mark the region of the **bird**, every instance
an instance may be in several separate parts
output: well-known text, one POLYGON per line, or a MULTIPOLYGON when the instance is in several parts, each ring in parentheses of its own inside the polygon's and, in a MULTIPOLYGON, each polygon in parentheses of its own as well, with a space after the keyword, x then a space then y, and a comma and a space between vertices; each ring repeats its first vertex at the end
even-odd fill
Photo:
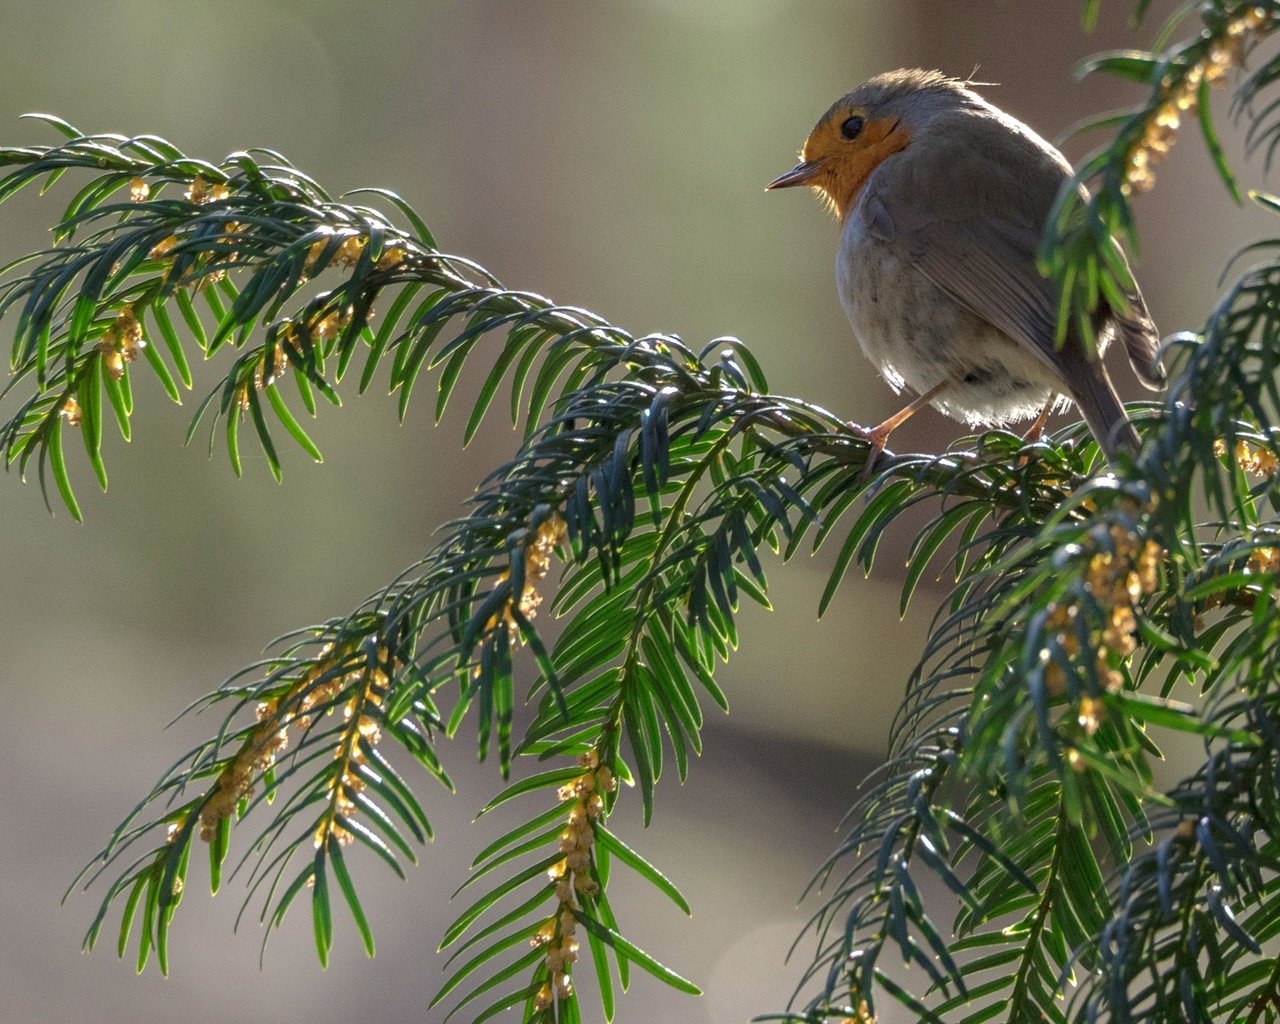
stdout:
MULTIPOLYGON (((1048 215, 1073 168, 1060 152, 1028 126, 986 100, 964 81, 935 70, 901 69, 876 76, 833 103, 805 140, 798 165, 767 184, 767 190, 810 185, 842 223, 835 267, 839 298, 861 349, 897 393, 906 387, 917 397, 876 427, 852 429, 872 446, 867 465, 872 467, 894 429, 926 404, 973 427, 992 427, 1036 417, 1027 439, 1037 440, 1051 411, 1075 402, 1109 462, 1123 449, 1136 454, 1140 444, 1100 356, 1118 336, 1141 383, 1155 391, 1166 382, 1158 333, 1137 285, 1101 296, 1092 317, 1093 346, 1073 323, 1061 345, 1055 345, 1059 289, 1037 269, 1037 256, 1048 215)), ((1112 258, 1129 268, 1120 244, 1111 237, 1112 258)))

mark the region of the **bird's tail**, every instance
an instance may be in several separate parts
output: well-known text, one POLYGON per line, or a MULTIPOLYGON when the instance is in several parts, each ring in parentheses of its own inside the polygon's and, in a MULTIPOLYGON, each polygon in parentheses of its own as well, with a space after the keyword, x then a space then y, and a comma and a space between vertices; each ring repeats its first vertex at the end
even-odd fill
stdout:
POLYGON ((1088 359, 1081 346, 1068 343, 1059 352, 1063 370, 1071 391, 1071 396, 1080 409, 1087 424, 1110 462, 1121 449, 1135 454, 1140 448, 1140 438, 1127 416, 1101 358, 1088 359))

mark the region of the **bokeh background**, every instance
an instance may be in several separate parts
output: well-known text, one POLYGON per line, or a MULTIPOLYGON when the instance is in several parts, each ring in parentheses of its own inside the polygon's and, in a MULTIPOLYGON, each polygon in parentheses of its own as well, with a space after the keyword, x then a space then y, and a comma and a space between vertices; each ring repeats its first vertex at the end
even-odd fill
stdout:
MULTIPOLYGON (((154 132, 207 159, 250 145, 275 147, 334 190, 375 184, 397 190, 422 212, 445 248, 478 260, 508 284, 588 307, 634 331, 674 331, 695 345, 732 333, 752 345, 774 385, 867 423, 894 411, 894 398, 856 351, 835 297, 831 271, 837 229, 815 201, 797 192, 765 195, 762 184, 788 167, 812 123, 833 99, 876 71, 918 64, 993 83, 993 100, 1053 138, 1080 117, 1136 98, 1123 83, 1073 79, 1075 62, 1097 49, 1148 44, 1170 3, 1155 3, 1149 26, 1131 28, 1127 2, 1107 2, 1098 31, 1084 36, 1076 1, 660 0, 587 4, 546 0, 394 3, 123 0, 6 0, 0 10, 0 143, 53 143, 53 132, 17 116, 32 109, 57 113, 87 131, 154 132)), ((493 765, 477 767, 469 735, 444 749, 459 793, 421 788, 439 836, 405 884, 369 864, 361 888, 380 946, 370 962, 344 920, 330 970, 315 965, 306 907, 298 907, 257 968, 259 933, 252 920, 233 936, 237 885, 210 901, 197 868, 173 933, 173 977, 137 976, 109 948, 82 957, 79 938, 96 907, 96 892, 58 904, 64 888, 136 798, 213 722, 163 723, 286 630, 346 610, 418 556, 487 470, 510 454, 517 438, 499 420, 464 452, 458 412, 433 429, 422 392, 403 426, 378 394, 323 413, 315 431, 327 464, 288 452, 284 485, 274 485, 259 457, 236 482, 223 456, 180 446, 187 415, 223 371, 206 365, 185 408, 173 408, 150 380, 140 386, 133 444, 108 441, 109 495, 95 495, 80 472, 85 525, 46 512, 35 484, 2 477, 0 546, 0 796, 0 1020, 7 1022, 297 1020, 440 1020, 425 1008, 440 979, 439 935, 460 908, 446 900, 496 825, 470 819, 500 783, 493 765)), ((677 880, 696 908, 690 922, 636 884, 616 894, 627 934, 707 989, 701 1000, 679 996, 639 973, 618 1019, 729 1023, 784 1005, 809 947, 788 967, 783 957, 809 911, 797 903, 862 775, 884 752, 886 728, 941 590, 922 591, 908 620, 898 622, 897 591, 905 535, 886 543, 875 579, 850 579, 824 621, 814 618, 829 558, 772 567, 775 614, 744 612, 742 650, 723 676, 734 711, 712 719, 688 784, 662 779, 654 824, 642 834, 634 805, 621 812, 630 841, 677 880)), ((1164 333, 1202 324, 1224 258, 1267 229, 1253 210, 1232 207, 1190 133, 1160 169, 1157 191, 1136 203, 1143 240, 1138 272, 1164 333)), ((0 260, 40 246, 70 187, 0 209, 0 260)), ((959 429, 926 412, 895 436, 898 446, 937 450, 959 429)))

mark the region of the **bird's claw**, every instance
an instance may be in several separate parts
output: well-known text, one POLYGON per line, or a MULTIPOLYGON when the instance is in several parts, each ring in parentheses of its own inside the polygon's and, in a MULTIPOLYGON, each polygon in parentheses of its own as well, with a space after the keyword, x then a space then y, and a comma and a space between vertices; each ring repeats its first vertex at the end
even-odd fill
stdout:
POLYGON ((885 424, 881 424, 875 427, 868 428, 848 421, 845 425, 848 432, 856 438, 866 443, 869 447, 862 476, 864 481, 872 476, 881 456, 885 450, 888 439, 893 428, 884 429, 885 424))

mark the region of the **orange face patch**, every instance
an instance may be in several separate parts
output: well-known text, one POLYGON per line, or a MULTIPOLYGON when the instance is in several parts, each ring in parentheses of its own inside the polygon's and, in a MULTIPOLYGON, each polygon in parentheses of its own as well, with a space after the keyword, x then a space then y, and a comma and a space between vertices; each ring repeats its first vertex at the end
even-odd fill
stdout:
POLYGON ((885 159, 906 147, 910 140, 909 133, 896 118, 867 119, 856 138, 849 140, 842 137, 841 127, 849 113, 826 120, 816 128, 806 141, 803 152, 804 161, 818 165, 809 183, 825 197, 833 210, 842 221, 846 218, 871 172, 885 159))

